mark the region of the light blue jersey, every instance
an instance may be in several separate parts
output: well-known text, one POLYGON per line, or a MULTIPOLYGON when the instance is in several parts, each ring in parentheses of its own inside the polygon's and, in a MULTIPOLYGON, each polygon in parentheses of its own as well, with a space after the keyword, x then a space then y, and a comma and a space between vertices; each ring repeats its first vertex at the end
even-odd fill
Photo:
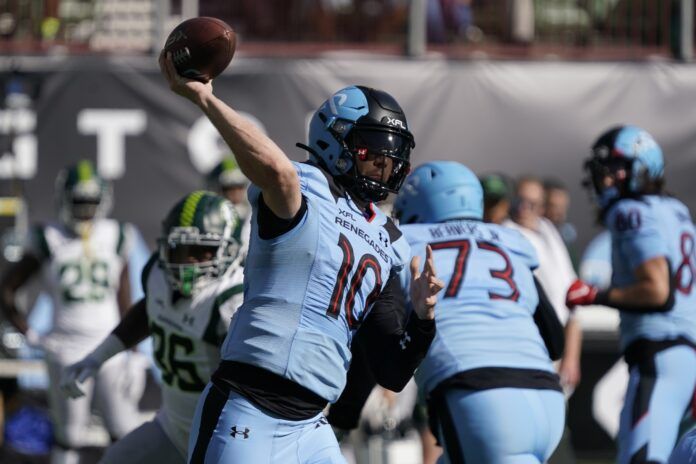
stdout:
POLYGON ((613 268, 612 287, 625 287, 635 283, 634 270, 644 262, 657 257, 664 257, 668 259, 672 276, 676 278, 675 303, 669 312, 640 314, 621 312, 621 344, 624 349, 636 339, 663 340, 683 336, 696 343, 696 290, 694 281, 696 269, 696 233, 689 211, 685 205, 674 198, 661 196, 645 196, 640 199, 621 199, 608 211, 605 222, 612 236, 612 262, 613 268))
POLYGON ((393 272, 400 271, 410 252, 408 245, 389 218, 374 207, 371 217, 366 218, 361 209, 346 195, 335 195, 331 183, 320 169, 308 164, 295 163, 300 182, 301 192, 307 203, 307 211, 302 221, 290 231, 270 240, 260 239, 257 220, 260 192, 254 185, 250 188, 249 199, 253 209, 250 249, 245 266, 245 300, 234 319, 222 348, 222 359, 260 367, 299 384, 330 402, 336 401, 344 387, 351 358, 350 347, 352 337, 393 272))
MULTIPOLYGON (((415 253, 424 259, 426 244, 432 245, 438 277, 447 284, 440 294, 436 316, 437 333, 428 353, 416 375, 420 385, 429 393, 443 381, 458 373, 482 367, 503 367, 532 369, 554 372, 548 352, 533 318, 539 300, 531 271, 538 265, 536 254, 530 243, 518 232, 501 226, 474 221, 458 221, 436 224, 403 225, 401 229, 415 253)), ((410 280, 403 272, 402 284, 405 288, 410 280)))
POLYGON ((611 258, 612 252, 611 239, 611 235, 608 230, 603 230, 595 236, 587 246, 582 256, 579 271, 579 275, 582 280, 603 290, 607 289, 611 285, 612 267, 611 258))

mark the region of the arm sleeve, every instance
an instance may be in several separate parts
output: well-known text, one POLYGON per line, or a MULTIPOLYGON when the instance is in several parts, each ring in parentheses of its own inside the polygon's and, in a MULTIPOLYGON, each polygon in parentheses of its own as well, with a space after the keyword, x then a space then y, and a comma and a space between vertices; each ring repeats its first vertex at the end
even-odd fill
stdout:
POLYGON ((296 227, 300 222, 307 212, 307 202, 306 197, 302 197, 300 208, 294 217, 289 219, 284 219, 275 215, 266 204, 261 193, 258 198, 258 232, 260 237, 265 240, 269 240, 280 236, 296 227))
POLYGON ((401 391, 412 377, 415 370, 425 356, 435 335, 435 322, 431 320, 421 320, 411 311, 407 319, 406 314, 405 295, 399 283, 398 276, 393 274, 360 329, 366 355, 372 372, 377 382, 385 388, 395 391, 401 391))
POLYGON ((146 308, 146 300, 143 298, 133 305, 127 312, 117 327, 112 332, 123 344, 127 348, 131 348, 149 336, 149 326, 146 308))
POLYGON ((534 276, 534 280, 538 295, 539 302, 533 317, 548 351, 551 359, 555 361, 562 357, 565 343, 564 329, 559 319, 540 282, 534 276))
POLYGON ((24 254, 33 256, 39 263, 45 262, 51 255, 51 253, 45 233, 45 229, 42 225, 37 225, 32 227, 24 242, 24 254))
MULTIPOLYGON (((637 314, 660 313, 664 313, 672 310, 675 302, 675 296, 677 282, 676 275, 670 272, 669 283, 669 292, 667 300, 663 305, 658 307, 654 306, 630 305, 619 305, 610 303, 608 296, 609 289, 599 292, 595 301, 598 304, 613 307, 623 312, 637 314)), ((668 269, 672 269, 669 260, 667 260, 668 269)))
POLYGON ((327 419, 332 426, 345 430, 357 428, 362 410, 370 394, 377 382, 370 368, 361 331, 356 334, 351 347, 352 357, 350 368, 347 375, 347 384, 337 402, 331 405, 327 419))

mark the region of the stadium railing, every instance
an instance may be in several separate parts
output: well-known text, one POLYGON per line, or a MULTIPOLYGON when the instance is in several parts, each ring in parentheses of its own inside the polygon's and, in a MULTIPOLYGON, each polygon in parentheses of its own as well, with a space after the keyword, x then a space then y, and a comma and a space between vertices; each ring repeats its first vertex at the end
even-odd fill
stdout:
POLYGON ((669 58, 682 56, 680 44, 681 24, 690 25, 694 21, 682 21, 682 2, 693 5, 693 0, 325 0, 242 0, 234 2, 179 0, 46 0, 0 0, 0 53, 40 53, 57 50, 70 53, 145 53, 158 50, 167 31, 182 18, 182 4, 195 3, 194 10, 202 15, 219 17, 234 26, 244 44, 243 52, 258 55, 309 55, 334 49, 357 49, 399 54, 407 53, 409 22, 422 21, 427 23, 428 41, 426 50, 442 53, 455 58, 487 56, 493 58, 536 58, 555 57, 577 59, 639 59, 657 56, 669 58), (58 2, 58 19, 48 15, 46 4, 58 2))

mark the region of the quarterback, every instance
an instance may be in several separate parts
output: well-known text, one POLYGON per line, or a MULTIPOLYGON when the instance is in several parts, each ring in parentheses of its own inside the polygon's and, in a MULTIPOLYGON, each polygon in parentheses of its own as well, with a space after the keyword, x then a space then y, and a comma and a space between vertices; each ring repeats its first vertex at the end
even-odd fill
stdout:
POLYGON ((210 192, 196 191, 186 196, 175 205, 164 220, 158 253, 154 254, 143 271, 142 280, 145 297, 133 306, 124 319, 102 343, 82 360, 65 370, 61 386, 70 397, 80 397, 83 393, 80 384, 97 373, 102 365, 113 355, 137 344, 149 335, 153 337, 155 360, 162 373, 162 405, 154 420, 144 424, 110 447, 101 462, 115 464, 184 463, 190 428, 198 398, 219 361, 219 348, 232 316, 241 303, 243 292, 243 270, 240 265, 239 243, 237 239, 241 225, 233 206, 226 200, 210 192))
POLYGON ((245 269, 245 298, 230 327, 222 349, 222 360, 199 401, 189 444, 189 463, 255 462, 260 463, 343 462, 336 439, 322 412, 327 403, 336 401, 345 384, 352 336, 358 331, 368 335, 372 359, 381 366, 379 382, 390 389, 401 390, 425 354, 434 335, 434 307, 441 282, 437 279, 430 254, 421 273, 418 258, 413 262, 413 311, 409 320, 404 322, 396 293, 400 290, 397 274, 409 258, 409 248, 396 226, 372 204, 399 189, 409 169, 409 156, 414 143, 401 107, 388 93, 366 87, 350 86, 332 95, 315 113, 310 124, 308 163, 292 163, 276 144, 212 93, 212 85, 191 81, 177 75, 169 56, 161 55, 160 66, 172 90, 196 104, 209 118, 234 153, 240 168, 252 183, 248 196, 252 206, 251 237, 245 269))

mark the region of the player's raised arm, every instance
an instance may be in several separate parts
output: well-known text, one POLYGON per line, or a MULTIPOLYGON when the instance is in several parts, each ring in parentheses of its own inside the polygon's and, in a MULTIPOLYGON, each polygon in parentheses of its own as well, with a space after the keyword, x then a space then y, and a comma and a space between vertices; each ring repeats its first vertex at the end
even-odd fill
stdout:
POLYGON ((159 59, 160 68, 167 80, 172 91, 190 100, 202 110, 217 129, 234 154, 240 168, 247 177, 262 190, 265 203, 276 216, 286 219, 292 218, 300 210, 301 198, 299 179, 294 166, 279 147, 253 124, 231 108, 213 94, 211 82, 203 83, 185 78, 177 74, 170 57, 162 53, 159 59))

